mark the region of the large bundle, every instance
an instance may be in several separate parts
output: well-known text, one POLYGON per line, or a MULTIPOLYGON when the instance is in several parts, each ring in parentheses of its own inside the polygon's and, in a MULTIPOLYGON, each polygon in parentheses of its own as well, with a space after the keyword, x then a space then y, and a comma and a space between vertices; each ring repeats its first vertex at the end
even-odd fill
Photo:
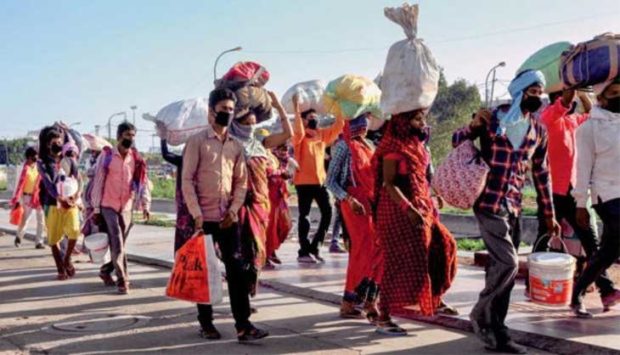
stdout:
POLYGON ((564 53, 562 57, 561 78, 565 87, 570 88, 580 88, 603 83, 612 80, 618 76, 620 72, 620 35, 607 33, 596 37, 592 40, 578 44, 571 50, 564 53))
POLYGON ((93 151, 99 151, 103 150, 104 147, 112 147, 111 143, 108 142, 108 141, 101 137, 91 134, 87 134, 89 133, 83 135, 83 137, 87 143, 88 150, 89 149, 93 151))
POLYGON ((326 112, 323 100, 323 96, 325 89, 324 83, 320 80, 313 80, 311 81, 302 82, 294 85, 286 91, 282 98, 282 102, 286 111, 289 113, 294 113, 293 97, 298 94, 299 104, 301 112, 313 109, 320 114, 325 114, 326 112))
POLYGON ((571 49, 572 45, 570 42, 558 42, 547 46, 539 50, 530 56, 520 67, 517 71, 517 74, 527 70, 536 70, 540 71, 544 74, 546 81, 545 92, 550 93, 560 91, 564 88, 560 76, 561 63, 562 54, 566 51, 571 49))
POLYGON ((428 47, 424 44, 422 40, 417 38, 418 5, 412 5, 405 4, 400 8, 385 8, 384 12, 386 17, 402 27, 406 35, 407 39, 395 43, 390 47, 381 80, 381 110, 386 114, 397 114, 431 106, 437 94, 440 69, 428 47))
POLYGON ((272 111, 272 105, 270 96, 268 94, 267 90, 261 87, 251 86, 245 86, 235 91, 237 99, 236 108, 238 111, 248 107, 256 116, 258 122, 262 122, 267 120, 271 117, 272 111))
POLYGON ((250 61, 246 61, 244 62, 239 62, 229 69, 229 71, 218 81, 217 86, 223 86, 235 90, 247 85, 262 87, 268 82, 270 75, 266 68, 258 63, 250 61))
POLYGON ((208 126, 208 98, 195 98, 175 102, 168 105, 161 109, 155 117, 145 114, 143 118, 150 121, 163 123, 167 129, 167 140, 169 144, 174 145, 184 144, 190 136, 204 129, 208 126))
POLYGON ((323 98, 324 104, 327 111, 337 117, 342 117, 346 119, 352 119, 357 117, 363 113, 369 112, 379 117, 381 116, 381 111, 379 107, 381 96, 381 91, 377 85, 372 81, 362 76, 348 74, 331 81, 327 86, 323 98))
POLYGON ((216 83, 216 87, 221 88, 227 88, 235 92, 237 99, 236 110, 248 108, 256 114, 258 123, 270 118, 272 109, 271 100, 264 86, 268 82, 270 75, 268 71, 261 65, 255 62, 247 61, 237 63, 220 79, 216 83))

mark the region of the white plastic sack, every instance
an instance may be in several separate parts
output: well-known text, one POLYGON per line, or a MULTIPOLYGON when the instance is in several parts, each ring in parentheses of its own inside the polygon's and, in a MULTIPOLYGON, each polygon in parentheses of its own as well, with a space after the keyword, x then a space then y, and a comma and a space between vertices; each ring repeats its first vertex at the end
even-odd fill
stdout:
POLYGON ((206 255, 208 275, 209 295, 210 300, 208 304, 212 305, 216 305, 221 303, 223 299, 223 292, 222 271, 216 254, 212 235, 204 235, 205 255, 206 255))
POLYGON ((168 105, 161 109, 155 117, 147 114, 143 115, 143 119, 155 122, 162 122, 167 128, 167 143, 174 146, 183 144, 193 135, 207 128, 208 124, 208 99, 200 97, 198 98, 188 99, 175 102, 168 105))
POLYGON ((327 114, 324 106, 322 97, 325 90, 325 83, 320 80, 311 80, 313 81, 302 82, 294 85, 286 91, 282 98, 283 105, 287 113, 294 113, 293 96, 298 93, 299 97, 299 101, 300 111, 303 112, 312 109, 316 110, 320 114, 327 114))
POLYGON ((398 8, 385 8, 384 13, 387 18, 403 27, 407 39, 395 43, 390 47, 380 83, 380 87, 382 91, 381 102, 381 110, 386 114, 395 114, 430 107, 437 95, 440 70, 431 52, 421 39, 417 38, 418 5, 411 5, 405 4, 398 8))

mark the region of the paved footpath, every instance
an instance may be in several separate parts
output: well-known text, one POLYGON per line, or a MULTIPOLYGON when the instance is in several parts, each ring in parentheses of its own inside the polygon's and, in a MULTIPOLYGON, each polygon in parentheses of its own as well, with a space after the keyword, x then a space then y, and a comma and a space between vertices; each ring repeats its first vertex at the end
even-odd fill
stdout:
MULTIPOLYGON (((326 264, 298 265, 295 260, 297 247, 293 240, 283 244, 279 254, 284 263, 275 270, 264 271, 261 275, 263 291, 254 303, 261 310, 254 319, 261 322, 264 316, 269 317, 272 302, 279 303, 292 297, 302 304, 293 302, 290 307, 282 308, 281 324, 293 325, 317 335, 317 339, 321 339, 321 329, 328 328, 330 342, 347 335, 342 340, 355 338, 364 344, 359 346, 345 342, 337 342, 340 346, 366 352, 385 352, 419 350, 423 353, 454 353, 455 349, 476 353, 485 351, 473 338, 467 316, 484 284, 484 271, 478 268, 461 264, 455 283, 446 297, 447 301, 458 308, 462 316, 450 317, 419 318, 405 323, 413 335, 400 339, 383 339, 369 340, 378 337, 362 322, 337 319, 337 307, 343 287, 347 256, 326 254, 326 264), (418 331, 418 327, 439 332, 430 339, 418 331), (456 334, 463 339, 464 345, 453 342, 448 334, 456 334), (322 322, 313 322, 311 318, 320 314, 324 310, 322 322), (418 348, 432 339, 436 341, 434 346, 418 348), (263 297, 271 297, 269 302, 263 297), (362 341, 362 337, 371 337, 362 341)), ((603 314, 596 294, 589 294, 587 299, 588 305, 595 314, 594 320, 578 320, 572 317, 566 308, 547 308, 528 302, 523 295, 523 286, 521 282, 515 289, 508 322, 516 340, 526 345, 555 353, 568 354, 594 353, 609 354, 620 354, 620 308, 603 314)), ((173 229, 136 225, 132 231, 128 245, 131 260, 142 264, 131 269, 140 268, 167 267, 172 265, 173 229)), ((8 219, 6 211, 0 209, 0 229, 11 230, 7 224, 2 223, 8 219)), ((156 268, 157 273, 161 275, 159 289, 164 286, 168 271, 156 268)), ((160 290, 158 296, 166 305, 183 303, 167 300, 162 295, 164 291, 160 290)), ((91 279, 96 275, 91 264, 80 264, 79 269, 84 268, 91 271, 91 279)), ((293 351, 309 352, 326 350, 303 347, 293 351)), ((13 236, 0 239, 9 250, 13 236)), ((48 255, 44 252, 27 249, 29 253, 48 255)), ((259 348, 258 352, 280 352, 275 349, 265 350, 259 348)), ((50 257, 48 275, 53 276, 50 257)), ((3 291, 0 272, 0 301, 3 291)), ((187 322, 193 321, 193 315, 187 315, 187 322)), ((98 283, 96 279, 91 281, 96 288, 98 283)), ((227 312, 227 307, 222 307, 221 312, 227 312)), ((231 352, 244 352, 243 348, 231 352)), ((191 314, 191 306, 185 309, 191 314)), ((153 293, 157 288, 149 288, 153 293)), ((300 341, 292 341, 300 346, 300 341)), ((269 327, 270 323, 266 321, 265 326, 269 327)), ((232 332, 228 338, 233 339, 232 332)))

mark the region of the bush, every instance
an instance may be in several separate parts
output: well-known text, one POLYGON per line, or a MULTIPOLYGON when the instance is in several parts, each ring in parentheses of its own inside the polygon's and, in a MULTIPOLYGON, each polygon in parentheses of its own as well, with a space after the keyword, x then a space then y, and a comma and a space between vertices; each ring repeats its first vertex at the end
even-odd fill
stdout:
POLYGON ((175 198, 176 188, 176 181, 173 179, 168 179, 160 177, 152 177, 151 181, 153 184, 152 198, 173 199, 175 198))

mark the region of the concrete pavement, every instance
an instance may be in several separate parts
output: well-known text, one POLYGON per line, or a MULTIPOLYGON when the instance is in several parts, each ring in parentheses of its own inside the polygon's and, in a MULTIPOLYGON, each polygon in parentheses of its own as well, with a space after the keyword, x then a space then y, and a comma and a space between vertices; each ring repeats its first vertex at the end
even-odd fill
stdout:
MULTIPOLYGON (((566 308, 552 308, 544 307, 528 302, 523 295, 523 286, 521 282, 515 289, 508 321, 508 325, 514 330, 513 335, 519 342, 556 353, 620 353, 620 313, 618 309, 602 314, 600 303, 595 294, 588 295, 587 304, 596 315, 594 320, 578 320, 572 317, 566 308)), ((343 286, 347 255, 326 255, 327 263, 320 265, 298 265, 295 261, 297 247, 294 242, 286 242, 278 253, 285 263, 275 270, 262 272, 261 285, 276 292, 322 303, 337 305, 340 299, 343 286)), ((460 331, 471 329, 466 316, 474 303, 484 283, 484 272, 478 268, 462 265, 454 285, 445 299, 461 311, 462 317, 438 317, 417 319, 431 324, 443 326, 460 331)), ((136 225, 128 242, 128 247, 132 260, 162 266, 170 267, 172 263, 173 229, 136 225)), ((0 211, 0 227, 5 220, 6 211, 0 211)))
MULTIPOLYGON (((486 353, 472 334, 418 322, 401 320, 401 324, 411 332, 409 336, 396 338, 380 336, 364 320, 342 320, 337 317, 338 309, 335 305, 264 288, 252 302, 259 312, 251 317, 255 324, 268 330, 271 336, 256 344, 245 345, 237 343, 227 301, 215 308, 216 324, 223 335, 223 340, 210 342, 198 337, 194 306, 190 303, 173 300, 163 296, 170 270, 160 267, 129 263, 133 289, 128 296, 117 295, 114 288, 105 288, 97 277, 98 267, 88 262, 85 256, 76 257, 77 277, 67 281, 56 281, 54 264, 48 250, 35 250, 28 241, 20 248, 13 248, 13 235, 0 236, 0 354, 42 354, 165 353, 245 354, 250 353, 284 354, 293 353, 344 354, 375 353, 395 354, 418 353, 423 354, 486 353)), ((533 349, 533 354, 547 354, 533 349)))

